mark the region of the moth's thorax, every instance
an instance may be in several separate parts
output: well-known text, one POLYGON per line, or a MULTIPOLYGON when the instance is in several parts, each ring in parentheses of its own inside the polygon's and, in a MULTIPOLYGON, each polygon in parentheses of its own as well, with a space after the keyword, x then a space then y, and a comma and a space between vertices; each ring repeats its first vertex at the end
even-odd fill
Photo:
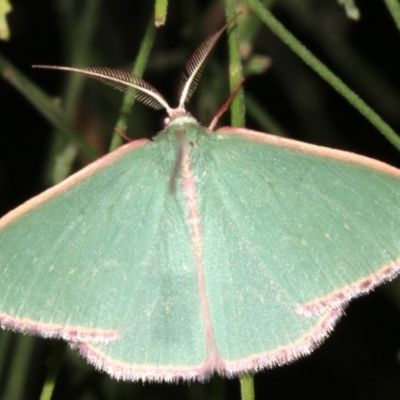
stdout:
POLYGON ((200 132, 205 130, 201 127, 199 123, 191 114, 186 112, 183 112, 175 116, 172 116, 170 120, 165 127, 161 134, 159 138, 161 140, 165 140, 174 146, 180 146, 178 142, 181 142, 185 137, 185 140, 197 142, 198 136, 200 132))

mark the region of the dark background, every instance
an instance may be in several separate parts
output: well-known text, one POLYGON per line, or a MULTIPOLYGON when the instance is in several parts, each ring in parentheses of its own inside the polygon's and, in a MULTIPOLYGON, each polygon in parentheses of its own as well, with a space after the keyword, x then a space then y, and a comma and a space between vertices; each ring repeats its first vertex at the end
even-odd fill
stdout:
MULTIPOLYGON (((400 348, 400 285, 395 282, 351 303, 331 337, 311 355, 291 365, 257 373, 255 377, 256 399, 319 399, 324 398, 361 399, 398 399, 400 395, 400 367, 398 355, 400 348)), ((347 19, 343 10, 334 0, 284 0, 273 3, 272 11, 298 38, 362 97, 396 130, 400 131, 400 34, 382 1, 358 2, 362 18, 357 22, 347 19)), ((253 41, 255 53, 269 57, 273 63, 266 73, 248 76, 244 88, 290 137, 309 142, 347 150, 379 159, 400 167, 400 155, 375 128, 303 63, 265 27, 261 26, 253 41)), ((50 186, 49 172, 54 164, 54 153, 65 144, 54 129, 21 94, 4 81, 0 79, 0 215, 50 186)), ((67 76, 60 72, 30 69, 32 64, 71 65, 71 50, 78 39, 73 22, 79 20, 85 1, 14 0, 14 11, 9 16, 12 40, 0 43, 0 52, 33 81, 52 96, 62 97, 67 76)), ((145 76, 174 106, 176 85, 186 59, 201 41, 224 23, 224 4, 214 1, 177 0, 170 3, 167 24, 157 35, 145 76)), ((56 389, 54 399, 172 399, 176 398, 195 399, 223 398, 240 399, 238 380, 213 379, 209 384, 162 385, 117 383, 87 365, 71 352, 67 354, 56 389)), ((101 2, 89 48, 82 60, 86 65, 131 68, 153 8, 151 1, 115 0, 101 2)), ((87 80, 72 119, 88 140, 102 152, 106 152, 122 96, 96 82, 87 80)), ((225 36, 216 48, 206 69, 198 91, 189 108, 205 125, 229 94, 227 45, 225 36)), ((30 356, 24 362, 29 363, 20 398, 37 399, 45 374, 45 361, 51 347, 50 341, 28 339, 30 356)), ((138 105, 133 112, 128 133, 134 137, 153 137, 164 114, 138 105)), ((5 365, 0 367, 0 398, 5 398, 6 389, 16 370, 24 368, 14 359, 25 343, 18 334, 7 338, 5 365)), ((249 111, 246 127, 261 130, 274 130, 264 126, 249 111)), ((84 157, 78 157, 73 169, 80 168, 85 162, 84 157)), ((4 341, 5 333, 0 333, 0 344, 4 341)), ((223 123, 229 124, 228 115, 223 123)))

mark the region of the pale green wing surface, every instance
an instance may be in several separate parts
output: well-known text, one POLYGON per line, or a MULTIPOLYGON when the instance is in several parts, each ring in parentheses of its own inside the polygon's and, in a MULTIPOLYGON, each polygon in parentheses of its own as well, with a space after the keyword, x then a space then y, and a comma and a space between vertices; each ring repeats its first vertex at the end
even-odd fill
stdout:
POLYGON ((204 335, 199 307, 196 272, 191 251, 189 232, 186 226, 186 210, 180 192, 169 196, 168 185, 173 161, 175 157, 176 143, 171 147, 157 143, 150 143, 142 146, 127 145, 74 176, 67 182, 32 200, 4 219, 0 235, 0 305, 2 325, 17 330, 83 342, 115 340, 118 344, 111 356, 126 362, 161 365, 183 362, 192 365, 200 364, 205 357, 204 335))
POLYGON ((198 187, 199 209, 203 233, 203 257, 207 294, 216 344, 221 356, 231 362, 228 370, 237 371, 243 366, 254 367, 288 361, 310 351, 327 331, 332 327, 341 307, 353 296, 365 292, 382 281, 392 277, 399 272, 398 259, 400 255, 400 175, 396 169, 367 158, 281 139, 250 131, 225 128, 203 140, 192 152, 192 159, 205 160, 194 164, 198 187), (303 316, 317 311, 322 316, 303 316))
POLYGON ((142 379, 171 381, 179 377, 189 379, 197 376, 206 358, 206 345, 197 286, 196 271, 191 253, 189 231, 177 228, 177 226, 184 227, 186 214, 184 210, 185 204, 177 202, 174 195, 166 194, 161 225, 151 240, 158 245, 153 247, 145 262, 132 264, 132 268, 146 269, 143 276, 131 281, 131 293, 126 294, 124 300, 129 307, 129 311, 120 322, 121 338, 114 342, 95 346, 85 343, 78 345, 80 352, 99 368, 106 371, 116 378, 134 380, 142 379))

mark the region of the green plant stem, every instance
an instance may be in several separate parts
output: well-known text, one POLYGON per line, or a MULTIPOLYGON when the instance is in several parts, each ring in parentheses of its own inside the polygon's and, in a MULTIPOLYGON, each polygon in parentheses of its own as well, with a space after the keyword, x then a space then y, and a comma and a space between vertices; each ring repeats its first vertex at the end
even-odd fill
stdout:
POLYGON ((61 367, 64 354, 67 346, 66 342, 60 341, 54 341, 52 348, 51 353, 48 360, 48 370, 46 378, 43 386, 41 395, 39 400, 51 400, 57 377, 61 367))
MULTIPOLYGON (((146 31, 139 50, 132 72, 132 74, 138 77, 142 77, 155 37, 156 29, 152 15, 146 29, 146 31)), ((123 101, 120 112, 119 118, 115 127, 124 132, 126 132, 128 124, 129 115, 135 101, 132 95, 125 95, 123 101)), ((122 142, 122 138, 116 133, 114 133, 112 139, 109 150, 112 151, 120 146, 122 142)))
MULTIPOLYGON (((238 34, 234 21, 228 28, 228 33, 229 55, 230 60, 229 65, 229 83, 231 92, 236 88, 238 84, 243 78, 243 74, 239 46, 238 34)), ((244 91, 241 87, 240 88, 232 103, 230 108, 231 112, 231 126, 243 127, 245 123, 244 91)), ((231 20, 236 14, 236 0, 224 0, 226 17, 227 21, 231 20)))
POLYGON ((287 12, 291 14, 300 28, 308 33, 324 49, 326 54, 341 70, 342 77, 346 76, 353 84, 362 89, 365 94, 370 100, 372 106, 394 120, 398 119, 398 104, 400 104, 400 99, 395 87, 382 72, 365 57, 348 39, 344 30, 340 30, 332 36, 333 26, 328 17, 324 18, 316 24, 312 19, 307 17, 307 13, 303 9, 311 6, 303 2, 303 6, 294 8, 285 3, 287 12))
POLYGON ((155 19, 154 17, 155 26, 158 27, 165 25, 167 15, 168 1, 169 0, 155 0, 155 19))
POLYGON ((396 25, 398 30, 400 31, 400 1, 398 0, 384 0, 385 3, 396 25))
MULTIPOLYGON (((71 48, 68 60, 70 64, 75 67, 82 67, 87 65, 86 60, 90 51, 93 35, 97 27, 99 16, 101 2, 98 0, 89 0, 84 3, 83 9, 79 14, 78 22, 71 18, 70 24, 66 28, 67 32, 66 36, 71 48)), ((85 78, 84 74, 67 74, 67 80, 65 88, 64 105, 65 112, 68 117, 72 117, 75 113, 85 78)), ((64 17, 60 15, 60 20, 64 17)))
POLYGON ((345 11, 347 17, 354 20, 359 20, 360 16, 360 13, 354 1, 355 0, 338 0, 338 3, 344 7, 345 11))
POLYGON ((2 378, 4 373, 7 360, 8 356, 8 351, 10 347, 12 336, 13 335, 11 331, 4 330, 0 330, 0 382, 2 378))
POLYGON ((23 399, 27 377, 31 363, 32 355, 35 342, 35 338, 31 336, 26 336, 20 334, 16 336, 16 343, 11 364, 9 368, 9 376, 5 384, 5 388, 3 393, 4 399, 13 400, 23 399))
POLYGON ((6 59, 0 54, 0 73, 4 79, 10 83, 26 97, 36 109, 50 121, 53 125, 67 136, 82 152, 89 160, 95 160, 98 156, 97 152, 91 148, 88 144, 70 123, 64 114, 57 106, 53 99, 45 93, 20 72, 6 59))
POLYGON ((261 20, 296 54, 308 65, 337 91, 352 105, 379 131, 400 151, 400 138, 392 128, 377 114, 354 92, 341 80, 334 74, 303 45, 257 0, 247 0, 248 5, 261 20))
POLYGON ((241 396, 241 400, 253 400, 255 399, 254 388, 254 379, 253 375, 248 374, 240 376, 240 380, 241 396))

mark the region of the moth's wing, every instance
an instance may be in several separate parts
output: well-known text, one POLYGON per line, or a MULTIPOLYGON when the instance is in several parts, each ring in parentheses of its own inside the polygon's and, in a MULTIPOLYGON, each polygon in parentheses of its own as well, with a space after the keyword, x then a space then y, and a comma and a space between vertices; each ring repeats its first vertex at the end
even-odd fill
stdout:
POLYGON ((197 164, 195 172, 198 181, 199 207, 203 233, 204 270, 212 324, 217 347, 221 356, 226 362, 226 373, 237 372, 290 361, 311 351, 327 334, 340 314, 342 306, 352 297, 367 291, 383 281, 392 278, 399 272, 400 242, 400 172, 396 169, 374 160, 352 154, 305 144, 243 129, 222 128, 205 141, 207 158, 203 165, 197 164))
POLYGON ((24 332, 50 337, 60 337, 87 346, 94 342, 123 342, 116 353, 110 354, 104 367, 114 371, 114 376, 118 376, 118 364, 128 363, 154 365, 153 372, 160 366, 191 365, 201 364, 205 357, 205 346, 196 279, 196 273, 186 221, 186 211, 181 194, 170 195, 168 188, 176 147, 166 148, 155 142, 145 144, 134 142, 123 147, 83 170, 66 181, 33 199, 2 219, 0 233, 0 319, 2 326, 24 332))

